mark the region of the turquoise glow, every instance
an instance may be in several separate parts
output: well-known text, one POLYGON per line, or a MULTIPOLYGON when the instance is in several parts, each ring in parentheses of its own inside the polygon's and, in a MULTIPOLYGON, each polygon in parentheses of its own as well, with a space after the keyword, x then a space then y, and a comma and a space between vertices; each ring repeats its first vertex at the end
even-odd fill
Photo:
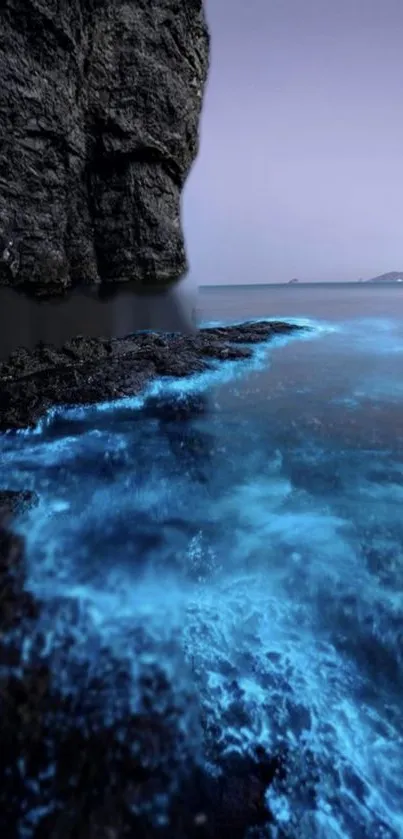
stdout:
MULTIPOLYGON (((107 649, 130 671, 132 708, 142 703, 141 680, 155 662, 163 669, 179 710, 176 726, 186 734, 186 749, 200 754, 215 774, 233 754, 283 753, 288 766, 287 780, 272 783, 265 796, 268 810, 289 839, 397 839, 403 835, 403 451, 397 439, 388 446, 365 446, 326 435, 314 413, 316 382, 304 386, 293 406, 301 421, 295 428, 273 402, 251 412, 242 405, 244 381, 260 376, 290 342, 314 341, 320 353, 322 340, 347 341, 355 352, 400 352, 399 338, 392 325, 372 324, 372 339, 367 337, 368 323, 358 322, 337 328, 309 322, 314 331, 257 348, 252 362, 231 363, 184 382, 157 382, 144 397, 86 409, 68 408, 51 413, 32 431, 2 437, 2 478, 10 488, 35 489, 41 503, 18 521, 18 528, 26 535, 29 586, 44 602, 41 629, 46 640, 45 654, 58 649, 66 632, 75 641, 68 658, 54 656, 54 676, 67 692, 74 689, 75 664, 87 662, 89 672, 98 671, 100 650, 107 649), (162 422, 143 413, 148 396, 182 398, 205 392, 210 409, 189 423, 162 422), (236 395, 237 411, 225 411, 220 400, 224 389, 236 395), (200 706, 205 723, 202 731, 197 720, 200 706)), ((351 390, 333 398, 342 410, 355 416, 368 398, 378 402, 381 382, 375 370, 371 379, 352 379, 351 390)), ((383 383, 382 399, 403 400, 399 382, 392 377, 383 383)), ((25 643, 25 657, 30 660, 35 637, 25 643)), ((107 694, 102 711, 105 721, 112 710, 107 694)))

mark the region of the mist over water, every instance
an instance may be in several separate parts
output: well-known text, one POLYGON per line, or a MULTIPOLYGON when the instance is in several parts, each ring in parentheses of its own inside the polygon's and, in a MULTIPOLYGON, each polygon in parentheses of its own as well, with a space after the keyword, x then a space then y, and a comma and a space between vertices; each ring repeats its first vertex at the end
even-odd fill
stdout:
POLYGON ((71 691, 75 658, 96 669, 99 650, 106 646, 131 665, 133 707, 140 701, 139 680, 154 659, 161 662, 176 693, 190 749, 199 750, 213 773, 219 773, 229 755, 255 755, 259 747, 271 754, 282 754, 288 768, 285 780, 278 779, 267 789, 267 811, 274 821, 258 835, 276 839, 399 839, 403 832, 403 289, 316 288, 213 290, 199 294, 199 316, 204 321, 238 321, 253 317, 292 317, 310 322, 313 331, 257 349, 253 362, 232 364, 187 382, 154 384, 154 395, 204 394, 207 409, 194 418, 178 420, 147 410, 147 399, 50 414, 35 431, 2 436, 2 485, 36 490, 41 503, 17 522, 27 539, 29 586, 44 601, 42 624, 49 646, 57 650, 67 626, 76 639, 68 668, 54 655, 54 676, 71 691), (203 729, 197 729, 196 710, 202 709, 203 729))

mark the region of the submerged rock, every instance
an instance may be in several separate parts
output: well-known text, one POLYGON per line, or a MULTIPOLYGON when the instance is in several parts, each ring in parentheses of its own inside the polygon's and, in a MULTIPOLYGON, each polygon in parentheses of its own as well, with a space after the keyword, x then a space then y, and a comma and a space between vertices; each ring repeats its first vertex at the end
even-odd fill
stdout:
POLYGON ((50 0, 4 0, 1 5, 0 96, 0 282, 38 294, 59 294, 73 285, 133 280, 140 284, 164 284, 178 278, 186 270, 186 257, 180 217, 180 199, 185 180, 198 149, 198 127, 208 66, 208 35, 201 0, 130 0, 124 3, 113 0, 67 0, 57 3, 50 0))
POLYGON ((241 360, 249 358, 254 350, 249 346, 267 341, 272 337, 300 330, 298 325, 270 321, 245 323, 231 326, 205 328, 193 335, 150 333, 138 333, 122 339, 108 340, 79 337, 68 342, 60 349, 43 345, 32 351, 21 349, 15 352, 5 361, 0 363, 0 430, 33 426, 51 406, 70 404, 85 405, 102 401, 115 400, 140 393, 151 379, 161 376, 182 377, 208 370, 215 361, 241 360))
POLYGON ((29 509, 37 504, 39 500, 37 494, 34 492, 26 490, 22 491, 14 490, 0 490, 0 516, 1 520, 23 512, 29 509))

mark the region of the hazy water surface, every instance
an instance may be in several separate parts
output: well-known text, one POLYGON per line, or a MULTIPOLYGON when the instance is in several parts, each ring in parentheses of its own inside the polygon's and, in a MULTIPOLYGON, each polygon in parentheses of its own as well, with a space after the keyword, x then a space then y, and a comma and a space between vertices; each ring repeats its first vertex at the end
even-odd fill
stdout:
MULTIPOLYGON (((242 383, 242 392, 243 410, 253 411, 255 407, 260 413, 263 402, 267 411, 284 411, 283 420, 289 419, 292 426, 307 422, 328 427, 333 440, 338 433, 346 440, 352 435, 364 445, 381 441, 386 445, 400 445, 403 441, 403 286, 358 284, 341 284, 281 285, 204 289, 199 292, 199 317, 203 320, 234 321, 251 318, 301 318, 319 322, 323 328, 320 342, 290 343, 275 355, 275 361, 257 374, 252 374, 242 383)), ((228 405, 232 404, 234 389, 230 387, 224 392, 228 405)))

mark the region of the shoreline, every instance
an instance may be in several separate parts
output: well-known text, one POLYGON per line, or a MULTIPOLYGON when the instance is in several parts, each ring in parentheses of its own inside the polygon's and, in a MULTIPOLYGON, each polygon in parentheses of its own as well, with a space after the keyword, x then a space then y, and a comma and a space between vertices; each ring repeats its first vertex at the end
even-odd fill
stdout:
MULTIPOLYGON (((14 529, 14 519, 39 503, 35 492, 0 490, 0 742, 4 756, 0 802, 8 824, 0 817, 0 824, 14 835, 46 835, 53 839, 121 839, 128 835, 184 839, 220 839, 224 831, 239 839, 271 821, 264 794, 274 780, 286 778, 287 753, 244 755, 222 761, 220 777, 210 773, 195 744, 199 737, 209 745, 209 735, 198 719, 197 695, 189 697, 195 704, 195 717, 188 731, 181 730, 187 717, 174 688, 157 666, 148 676, 151 684, 143 683, 147 713, 135 714, 130 706, 130 677, 111 650, 104 649, 91 680, 84 664, 77 676, 76 690, 70 697, 54 679, 53 658, 69 663, 69 648, 74 639, 75 603, 65 600, 68 617, 61 645, 44 653, 39 624, 43 606, 27 588, 25 540, 14 529), (151 808, 163 800, 160 825, 151 808)), ((80 338, 59 350, 43 346, 31 353, 22 350, 0 365, 0 394, 10 399, 0 414, 1 425, 16 430, 34 425, 50 407, 82 396, 81 405, 140 393, 151 379, 162 376, 183 378, 210 368, 213 362, 249 359, 253 354, 252 345, 263 344, 273 337, 307 329, 297 325, 270 321, 201 329, 194 337, 146 333, 109 341, 80 338)))
POLYGON ((253 345, 266 343, 272 338, 297 332, 306 331, 307 327, 280 321, 249 321, 236 325, 200 328, 194 335, 169 334, 154 332, 139 332, 124 338, 106 339, 77 337, 58 348, 42 344, 32 351, 21 348, 12 353, 7 360, 0 362, 0 432, 23 430, 34 427, 51 408, 71 405, 82 406, 123 399, 141 394, 150 382, 160 377, 183 378, 207 371, 218 361, 248 360, 253 356, 253 345))

